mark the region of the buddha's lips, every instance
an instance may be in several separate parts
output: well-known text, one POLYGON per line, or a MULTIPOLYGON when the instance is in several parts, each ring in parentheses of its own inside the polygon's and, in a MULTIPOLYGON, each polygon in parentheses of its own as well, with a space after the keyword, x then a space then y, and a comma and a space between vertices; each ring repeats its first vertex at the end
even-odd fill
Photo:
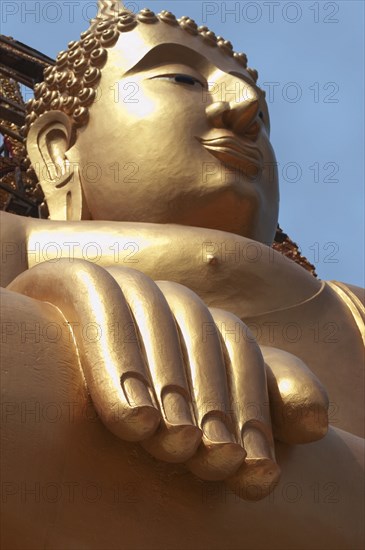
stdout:
POLYGON ((239 140, 231 136, 221 136, 221 137, 210 139, 204 139, 197 137, 198 141, 214 156, 226 164, 245 169, 252 174, 252 168, 257 170, 262 168, 263 162, 263 156, 260 150, 250 142, 239 140))

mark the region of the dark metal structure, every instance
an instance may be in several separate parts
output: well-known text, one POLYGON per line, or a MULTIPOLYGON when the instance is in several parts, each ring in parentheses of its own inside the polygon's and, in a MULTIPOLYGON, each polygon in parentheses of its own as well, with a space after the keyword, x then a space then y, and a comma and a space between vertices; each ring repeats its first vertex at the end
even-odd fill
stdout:
POLYGON ((42 197, 36 185, 35 174, 30 168, 26 155, 21 129, 25 124, 26 109, 20 86, 22 85, 33 90, 35 84, 43 81, 43 73, 46 68, 54 64, 54 60, 26 45, 11 38, 0 35, 0 131, 2 138, 2 142, 0 146, 0 207, 4 210, 21 215, 36 217, 40 217, 40 205, 42 201, 42 197))

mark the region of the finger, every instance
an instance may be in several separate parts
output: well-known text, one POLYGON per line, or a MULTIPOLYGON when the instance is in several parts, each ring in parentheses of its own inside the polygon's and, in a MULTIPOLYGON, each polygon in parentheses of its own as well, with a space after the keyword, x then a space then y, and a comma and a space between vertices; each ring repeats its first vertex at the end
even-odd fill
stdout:
POLYGON ((271 425, 265 366, 260 349, 255 340, 244 323, 235 315, 213 307, 210 311, 221 336, 222 346, 225 353, 228 379, 238 440, 242 442, 247 455, 243 464, 233 477, 228 480, 229 485, 234 488, 235 492, 244 498, 249 499, 266 496, 278 479, 280 471, 275 459, 274 444, 271 425), (251 490, 254 482, 255 490, 251 490))
POLYGON ((122 439, 138 441, 151 436, 156 430, 160 422, 161 416, 151 397, 147 374, 138 344, 138 340, 132 316, 121 290, 110 274, 102 268, 83 260, 59 260, 57 264, 48 262, 37 265, 14 280, 9 289, 43 301, 47 301, 58 307, 65 317, 65 324, 71 327, 76 343, 84 375, 95 407, 101 419, 110 430, 122 439), (120 327, 128 327, 128 334, 116 337, 116 330, 120 327))
POLYGON ((242 446, 236 442, 230 417, 227 413, 229 405, 227 382, 225 368, 218 335, 212 318, 207 308, 196 294, 179 284, 163 282, 157 282, 163 292, 179 328, 190 383, 195 399, 195 412, 198 424, 203 432, 203 440, 197 452, 187 463, 188 468, 201 478, 210 480, 217 479, 223 479, 235 472, 243 461, 245 454, 242 446))
POLYGON ((130 268, 112 268, 107 269, 118 283, 126 298, 141 336, 140 341, 150 373, 157 401, 161 409, 164 420, 159 429, 152 437, 144 441, 143 445, 151 454, 157 458, 171 462, 184 462, 194 455, 201 441, 202 433, 195 423, 189 389, 177 331, 175 322, 165 298, 158 286, 148 277, 142 273, 130 268))
POLYGON ((261 348, 267 368, 267 375, 272 419, 275 438, 289 444, 302 444, 312 442, 322 438, 327 433, 328 425, 328 397, 324 388, 320 382, 301 359, 285 351, 265 346, 261 348))

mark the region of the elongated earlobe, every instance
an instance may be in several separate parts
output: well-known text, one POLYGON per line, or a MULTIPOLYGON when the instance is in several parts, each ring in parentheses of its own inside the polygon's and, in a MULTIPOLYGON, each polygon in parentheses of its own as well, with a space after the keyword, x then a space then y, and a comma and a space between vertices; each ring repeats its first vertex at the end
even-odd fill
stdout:
POLYGON ((28 154, 45 196, 51 220, 73 220, 90 219, 83 193, 79 168, 76 163, 71 163, 67 157, 67 152, 72 145, 74 139, 72 122, 69 117, 60 111, 51 111, 40 116, 31 127, 27 139, 27 146, 28 154))
MULTIPOLYGON (((52 182, 53 188, 52 192, 48 199, 45 193, 50 216, 51 220, 68 220, 76 221, 90 219, 90 215, 86 206, 86 201, 83 192, 80 173, 78 165, 67 162, 66 168, 66 172, 60 175, 57 179, 52 182)), ((39 182, 43 188, 45 182, 39 182)))

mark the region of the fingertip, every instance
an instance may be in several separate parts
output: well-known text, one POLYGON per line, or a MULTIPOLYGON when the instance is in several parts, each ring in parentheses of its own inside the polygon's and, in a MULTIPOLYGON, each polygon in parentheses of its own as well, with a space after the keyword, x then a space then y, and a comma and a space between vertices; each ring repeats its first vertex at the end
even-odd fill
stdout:
POLYGON ((245 462, 237 472, 231 477, 227 479, 227 483, 231 490, 238 496, 244 500, 253 501, 258 501, 268 496, 275 488, 279 480, 281 472, 280 468, 276 462, 268 458, 259 458, 257 459, 246 459, 245 462))
POLYGON ((223 480, 234 474, 244 461, 246 454, 244 449, 238 444, 233 442, 215 443, 204 437, 201 445, 197 452, 187 463, 188 468, 198 477, 202 479, 211 481, 218 480, 223 480))
POLYGON ((287 444, 304 444, 314 442, 320 440, 327 434, 328 428, 328 410, 320 404, 318 405, 313 405, 296 410, 291 409, 288 407, 283 407, 281 416, 275 415, 273 423, 273 430, 275 438, 280 441, 287 444))
POLYGON ((155 434, 142 442, 142 446, 157 459, 172 463, 183 463, 190 459, 196 452, 202 437, 202 433, 199 428, 191 424, 181 425, 173 425, 165 422, 155 434))
POLYGON ((103 421, 107 428, 119 438, 128 441, 135 442, 139 442, 151 437, 155 433, 159 426, 161 419, 161 414, 154 406, 146 406, 131 408, 127 412, 124 410, 122 415, 118 416, 114 415, 109 418, 103 418, 103 421))

